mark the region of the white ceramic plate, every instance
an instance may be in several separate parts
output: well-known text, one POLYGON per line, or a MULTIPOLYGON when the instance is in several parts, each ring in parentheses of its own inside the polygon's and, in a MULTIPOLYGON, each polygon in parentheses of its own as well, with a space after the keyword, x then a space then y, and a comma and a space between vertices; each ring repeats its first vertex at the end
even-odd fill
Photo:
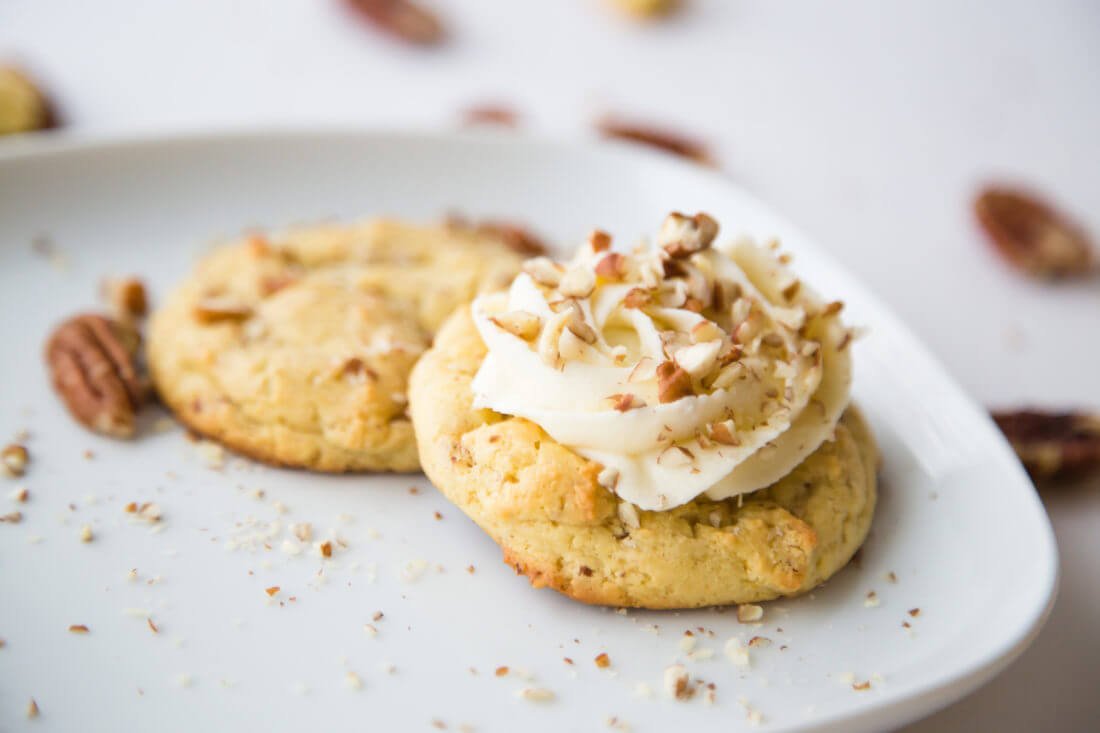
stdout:
POLYGON ((326 132, 231 135, 126 142, 20 141, 0 148, 0 345, 0 443, 26 428, 34 461, 23 481, 0 480, 4 489, 29 486, 31 501, 0 507, 24 512, 23 522, 0 527, 0 729, 21 729, 28 699, 38 701, 41 730, 430 730, 434 720, 454 731, 552 731, 601 729, 612 715, 638 731, 747 729, 751 710, 772 730, 873 730, 899 725, 956 700, 1005 667, 1035 635, 1051 605, 1058 567, 1051 530, 1031 485, 991 423, 895 317, 804 235, 719 175, 644 150, 481 137, 326 132), (856 348, 856 396, 873 423, 885 454, 881 502, 863 560, 808 597, 769 604, 761 626, 740 625, 730 612, 615 613, 535 590, 500 562, 499 549, 420 477, 323 477, 231 460, 215 471, 179 430, 151 433, 129 444, 96 438, 73 423, 51 391, 39 356, 46 333, 60 318, 95 304, 100 277, 136 272, 162 294, 213 239, 252 226, 378 214, 431 220, 450 210, 526 220, 555 241, 575 242, 595 225, 628 239, 652 231, 670 209, 710 211, 730 233, 779 236, 806 278, 823 293, 846 300, 848 318, 870 331, 856 348), (309 521, 322 537, 333 531, 349 544, 330 561, 280 551, 289 523, 309 521), (662 670, 677 660, 716 687, 716 701, 673 702, 662 691, 662 670), (771 646, 751 650, 751 667, 737 667, 721 653, 727 638, 771 638, 771 646), (127 502, 157 502, 165 518, 154 530, 123 513, 127 502), (714 650, 712 659, 689 658, 679 645, 684 630, 702 628, 698 649, 714 650), (557 699, 539 704, 515 696, 524 686, 550 689, 557 699), (35 237, 48 237, 56 251, 52 259, 31 248, 35 237), (611 669, 597 669, 592 659, 608 652, 611 669), (86 523, 96 536, 88 545, 77 538, 86 523), (68 632, 71 623, 89 626, 86 636, 68 632), (873 589, 880 604, 864 604, 873 589))

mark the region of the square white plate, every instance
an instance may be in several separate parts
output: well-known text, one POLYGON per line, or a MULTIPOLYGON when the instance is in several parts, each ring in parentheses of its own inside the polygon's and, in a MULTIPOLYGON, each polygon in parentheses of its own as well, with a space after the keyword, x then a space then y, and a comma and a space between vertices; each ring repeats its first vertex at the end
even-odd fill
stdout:
POLYGON ((277 133, 111 142, 15 141, 0 146, 0 345, 0 443, 27 428, 33 461, 24 480, 0 479, 4 492, 26 484, 32 499, 20 507, 0 496, 0 513, 20 509, 25 519, 0 529, 0 730, 23 728, 26 703, 33 696, 42 712, 34 727, 44 730, 432 730, 433 720, 451 730, 524 731, 599 730, 612 715, 638 731, 748 729, 752 710, 769 730, 873 730, 899 725, 958 699, 999 671, 1032 640, 1052 603, 1058 564, 1051 530, 1032 486, 992 424, 893 315, 800 232, 721 176, 661 155, 616 145, 572 145, 512 138, 347 132, 277 133), (177 428, 124 443, 97 438, 74 424, 51 392, 40 356, 50 326, 72 312, 96 306, 98 281, 105 276, 138 273, 161 295, 213 239, 253 226, 381 214, 428 220, 452 211, 525 220, 555 242, 574 243, 596 225, 626 240, 651 232, 671 209, 710 211, 733 234, 781 238, 799 272, 822 293, 846 300, 848 320, 869 330, 856 347, 856 397, 872 422, 885 453, 880 505, 862 560, 808 597, 768 604, 763 625, 740 625, 731 612, 615 613, 531 589, 500 562, 499 549, 419 476, 327 477, 272 469, 233 459, 213 470, 177 428), (670 701, 662 690, 662 670, 678 660, 716 687, 715 700, 670 701), (281 551, 294 522, 310 522, 321 537, 333 532, 348 543, 329 560, 281 551), (771 646, 751 649, 751 666, 735 666, 722 652, 727 638, 769 637, 771 646), (158 503, 165 518, 156 528, 133 521, 122 509, 130 501, 158 503), (524 686, 550 689, 557 699, 539 704, 515 696, 524 686), (700 639, 693 659, 679 645, 685 629, 700 639), (35 237, 48 237, 57 253, 51 258, 31 248, 35 237), (95 531, 91 544, 77 539, 85 523, 95 531), (612 658, 609 670, 592 663, 604 651, 612 658), (86 636, 68 632, 71 623, 89 626, 86 636))

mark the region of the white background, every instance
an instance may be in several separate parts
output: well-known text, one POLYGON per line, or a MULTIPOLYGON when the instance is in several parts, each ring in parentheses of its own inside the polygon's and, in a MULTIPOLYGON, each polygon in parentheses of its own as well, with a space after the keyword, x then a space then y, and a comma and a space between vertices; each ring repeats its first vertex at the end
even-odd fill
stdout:
MULTIPOLYGON (((1100 234, 1100 2, 801 2, 697 1, 670 22, 645 25, 626 21, 599 0, 456 0, 435 2, 449 25, 452 40, 440 50, 409 49, 379 36, 350 17, 337 0, 0 0, 0 58, 25 63, 56 96, 68 129, 78 133, 125 133, 288 125, 333 125, 453 127, 463 106, 486 101, 505 101, 522 111, 528 131, 559 137, 590 135, 591 121, 608 111, 690 132, 711 143, 724 170, 826 244, 909 322, 977 399, 989 405, 1100 406, 1100 281, 1071 285, 1032 284, 1005 268, 983 243, 972 222, 969 200, 982 181, 1014 181, 1044 192, 1094 232, 1100 234)), ((1100 720, 1100 482, 1044 492, 1062 554, 1062 588, 1054 614, 1034 647, 989 687, 911 730, 1089 730, 1100 720)))

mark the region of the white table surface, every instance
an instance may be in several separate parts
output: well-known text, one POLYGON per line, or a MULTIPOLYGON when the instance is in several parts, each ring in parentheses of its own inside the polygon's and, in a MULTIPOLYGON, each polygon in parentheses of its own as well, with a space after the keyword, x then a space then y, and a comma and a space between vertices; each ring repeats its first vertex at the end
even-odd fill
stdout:
MULTIPOLYGON (((619 112, 697 134, 712 144, 728 174, 770 202, 829 247, 905 318, 979 401, 992 405, 1100 406, 1100 283, 1052 286, 1029 283, 1003 267, 975 231, 969 208, 970 195, 983 180, 1016 180, 1046 193, 1100 237, 1100 2, 867 1, 826 3, 698 0, 671 22, 649 25, 625 22, 600 0, 436 0, 454 36, 446 47, 427 51, 400 46, 359 25, 336 0, 0 0, 0 59, 22 61, 57 97, 70 131, 109 135, 281 125, 454 126, 460 108, 497 99, 522 109, 529 131, 563 137, 590 135, 590 122, 604 112, 619 112)), ((1045 496, 1060 544, 1063 585, 1053 615, 1035 645, 1003 675, 974 695, 908 731, 1090 731, 1100 719, 1100 480, 1045 496)))

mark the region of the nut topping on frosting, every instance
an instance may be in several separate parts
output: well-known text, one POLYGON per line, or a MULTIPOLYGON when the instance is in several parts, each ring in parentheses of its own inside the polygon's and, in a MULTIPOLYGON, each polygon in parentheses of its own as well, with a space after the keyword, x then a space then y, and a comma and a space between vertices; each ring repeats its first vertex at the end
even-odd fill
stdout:
POLYGON ((474 381, 475 406, 532 420, 560 443, 603 466, 600 483, 633 506, 653 510, 673 508, 703 494, 716 500, 760 489, 783 477, 830 436, 849 399, 851 333, 838 321, 840 303, 826 303, 787 268, 785 256, 747 241, 717 245, 718 222, 706 214, 672 214, 665 220, 654 247, 641 246, 631 251, 611 251, 611 235, 594 230, 571 261, 562 265, 542 256, 528 261, 508 292, 484 296, 475 301, 472 314, 489 351, 474 381))

